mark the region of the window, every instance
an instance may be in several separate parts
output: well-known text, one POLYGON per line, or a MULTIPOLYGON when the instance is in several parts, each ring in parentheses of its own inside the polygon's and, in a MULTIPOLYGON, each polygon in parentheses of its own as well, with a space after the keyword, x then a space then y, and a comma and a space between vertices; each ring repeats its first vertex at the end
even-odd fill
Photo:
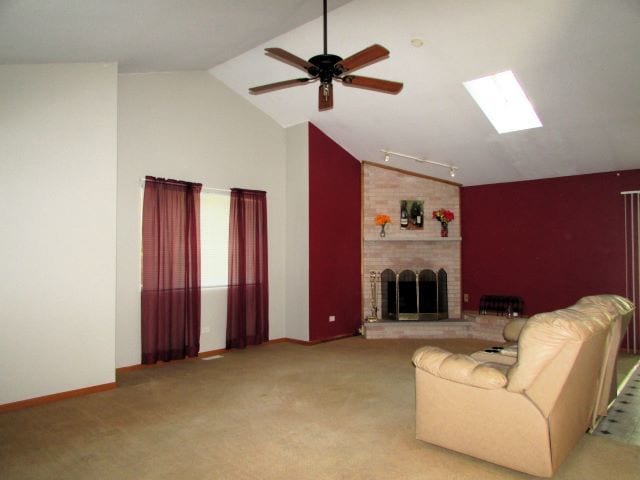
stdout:
POLYGON ((224 286, 228 284, 228 252, 229 232, 230 192, 208 191, 202 190, 200 198, 200 227, 201 261, 201 288, 224 286))
POLYGON ((529 100, 511 71, 507 71, 470 81, 464 82, 464 86, 500 134, 510 132, 541 127, 541 123, 529 100))

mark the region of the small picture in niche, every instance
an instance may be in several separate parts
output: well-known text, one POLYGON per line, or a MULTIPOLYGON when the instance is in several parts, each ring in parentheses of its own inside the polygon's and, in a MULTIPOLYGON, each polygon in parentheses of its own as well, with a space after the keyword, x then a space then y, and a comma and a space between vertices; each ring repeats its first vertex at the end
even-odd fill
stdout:
POLYGON ((420 200, 402 200, 400 203, 400 230, 421 230, 424 226, 424 201, 420 200))

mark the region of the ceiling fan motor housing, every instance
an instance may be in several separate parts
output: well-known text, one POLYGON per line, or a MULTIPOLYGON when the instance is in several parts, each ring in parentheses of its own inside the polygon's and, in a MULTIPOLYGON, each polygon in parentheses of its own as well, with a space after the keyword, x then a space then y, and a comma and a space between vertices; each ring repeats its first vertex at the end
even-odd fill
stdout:
POLYGON ((319 76, 322 83, 330 83, 333 77, 338 76, 342 73, 342 69, 334 67, 338 62, 342 61, 342 58, 336 55, 328 54, 320 54, 322 55, 317 55, 309 59, 309 61, 314 67, 308 68, 309 75, 314 76, 319 76))

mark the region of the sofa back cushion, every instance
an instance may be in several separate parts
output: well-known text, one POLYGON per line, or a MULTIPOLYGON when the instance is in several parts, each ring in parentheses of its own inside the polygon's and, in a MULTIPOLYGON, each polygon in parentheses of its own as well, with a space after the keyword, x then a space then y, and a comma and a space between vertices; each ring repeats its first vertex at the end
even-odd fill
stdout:
MULTIPOLYGON (((620 343, 626 332, 627 327, 634 311, 634 304, 629 300, 620 296, 607 294, 584 297, 574 307, 583 309, 592 308, 604 308, 608 313, 614 317, 610 337, 607 348, 607 354, 603 374, 600 385, 600 391, 599 402, 597 408, 597 414, 602 416, 607 414, 608 404, 617 396, 616 364, 620 343)), ((594 422, 598 419, 594 417, 594 422)))
MULTIPOLYGON (((596 332, 601 333, 609 328, 611 317, 601 308, 589 308, 579 309, 570 308, 534 315, 525 325, 519 338, 518 347, 518 362, 508 371, 508 381, 507 390, 521 393, 529 389, 540 373, 570 344, 574 344, 572 348, 568 348, 564 353, 573 352, 574 357, 579 350, 578 346, 596 332)), ((572 360, 564 357, 565 362, 572 360)), ((565 379, 555 379, 561 382, 565 379)))
POLYGON ((587 296, 580 299, 577 303, 577 305, 596 305, 604 307, 606 310, 614 316, 620 315, 621 316, 628 315, 629 312, 633 312, 634 304, 629 300, 621 296, 610 294, 587 296))

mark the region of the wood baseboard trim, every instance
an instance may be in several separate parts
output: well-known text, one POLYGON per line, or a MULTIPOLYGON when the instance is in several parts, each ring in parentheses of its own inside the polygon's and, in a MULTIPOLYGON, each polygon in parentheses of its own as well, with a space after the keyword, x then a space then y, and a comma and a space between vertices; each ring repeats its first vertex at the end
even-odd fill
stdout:
MULTIPOLYGON (((159 365, 163 365, 170 362, 158 362, 147 365, 143 363, 138 363, 135 365, 130 365, 126 367, 120 367, 116 368, 116 375, 119 373, 129 372, 133 372, 135 370, 141 370, 145 368, 149 368, 156 367, 159 365)), ((181 360, 170 360, 173 362, 184 360, 189 360, 184 358, 179 359, 181 360)))
POLYGON ((197 357, 187 357, 187 358, 171 360, 170 362, 159 361, 153 364, 138 364, 122 367, 116 368, 116 374, 143 369, 165 365, 175 362, 184 361, 191 361, 195 360, 199 358, 204 358, 222 354, 228 351, 225 349, 217 349, 203 352, 199 352, 197 357))
POLYGON ((116 374, 132 371, 138 370, 155 366, 156 364, 147 365, 143 364, 134 364, 136 365, 132 365, 124 367, 120 367, 116 368, 116 374))
MULTIPOLYGON (((19 401, 0 405, 0 413, 51 403, 66 399, 105 391, 113 389, 118 386, 115 382, 104 384, 68 391, 19 401)), ((344 334, 320 340, 307 341, 290 338, 281 338, 270 340, 266 344, 289 343, 307 346, 311 346, 354 336, 353 334, 344 334)), ((140 364, 116 368, 116 373, 120 373, 155 367, 158 363, 150 365, 140 364)), ((218 349, 199 353, 197 358, 204 358, 227 353, 228 349, 218 349)), ((183 360, 193 360, 197 357, 191 357, 183 360)))
POLYGON ((218 355, 221 355, 227 352, 229 350, 222 348, 224 349, 219 349, 207 351, 205 352, 201 352, 198 354, 198 358, 205 358, 218 355))
POLYGON ((307 341, 285 337, 268 341, 270 343, 289 343, 307 346, 311 346, 332 341, 338 340, 355 336, 354 334, 343 334, 336 336, 317 340, 307 341))
POLYGON ((285 343, 289 343, 294 344, 308 346, 312 344, 308 341, 290 338, 285 337, 285 338, 276 339, 272 340, 269 341, 269 344, 285 343))
MULTIPOLYGON (((354 334, 343 334, 333 337, 311 341, 307 341, 285 337, 270 340, 261 344, 262 345, 285 343, 291 343, 306 346, 310 346, 354 336, 354 334)), ((123 367, 116 368, 116 374, 147 368, 153 367, 177 361, 193 360, 197 357, 189 357, 184 359, 173 360, 170 362, 158 362, 154 364, 144 365, 146 364, 139 364, 123 367)), ((221 355, 237 349, 217 349, 199 353, 197 358, 204 358, 219 355, 221 355)))
POLYGON ((310 340, 309 345, 315 345, 328 342, 349 338, 356 336, 360 336, 353 333, 348 333, 350 334, 343 334, 332 337, 328 337, 328 338, 311 341, 310 340))
POLYGON ((105 391, 113 389, 117 386, 115 382, 104 384, 72 390, 33 398, 9 403, 0 405, 0 413, 32 407, 55 402, 66 399, 105 391))
POLYGON ((282 338, 272 339, 267 342, 269 344, 289 343, 303 342, 304 341, 292 339, 284 337, 282 338))

